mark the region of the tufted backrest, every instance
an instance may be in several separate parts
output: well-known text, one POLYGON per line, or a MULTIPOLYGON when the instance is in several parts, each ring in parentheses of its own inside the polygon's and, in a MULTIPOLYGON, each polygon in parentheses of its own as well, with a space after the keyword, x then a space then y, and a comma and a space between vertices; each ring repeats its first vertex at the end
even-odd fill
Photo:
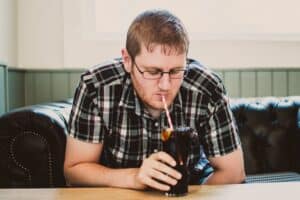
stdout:
POLYGON ((300 172, 300 157, 299 152, 300 144, 299 117, 300 97, 294 97, 278 98, 271 97, 267 98, 231 99, 231 107, 238 125, 241 140, 244 153, 245 165, 246 174, 250 174, 269 173, 283 171, 295 171, 300 172))

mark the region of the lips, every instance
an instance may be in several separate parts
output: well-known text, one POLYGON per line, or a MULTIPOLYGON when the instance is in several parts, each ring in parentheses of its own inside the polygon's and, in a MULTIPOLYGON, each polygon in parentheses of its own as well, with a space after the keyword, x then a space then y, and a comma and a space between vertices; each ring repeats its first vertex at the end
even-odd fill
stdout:
POLYGON ((160 94, 160 95, 165 97, 166 99, 168 95, 167 93, 162 93, 164 94, 160 94))
POLYGON ((164 96, 166 100, 168 99, 168 95, 165 93, 157 93, 159 94, 155 94, 159 96, 161 101, 162 101, 162 96, 164 96))

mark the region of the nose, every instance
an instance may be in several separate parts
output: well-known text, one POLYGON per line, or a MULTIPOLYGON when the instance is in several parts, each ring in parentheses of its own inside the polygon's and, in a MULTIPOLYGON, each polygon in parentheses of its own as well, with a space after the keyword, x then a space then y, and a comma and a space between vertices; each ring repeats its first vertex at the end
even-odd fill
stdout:
POLYGON ((168 73, 164 73, 160 79, 159 78, 159 83, 158 85, 161 90, 169 90, 171 88, 170 77, 168 73))

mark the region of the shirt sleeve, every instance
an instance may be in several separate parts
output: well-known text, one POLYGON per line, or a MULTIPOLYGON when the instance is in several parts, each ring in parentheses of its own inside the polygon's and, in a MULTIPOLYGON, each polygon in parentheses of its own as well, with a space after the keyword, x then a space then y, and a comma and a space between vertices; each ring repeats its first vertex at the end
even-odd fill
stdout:
POLYGON ((82 78, 75 92, 73 103, 70 115, 68 126, 68 131, 69 135, 73 137, 87 142, 94 143, 103 143, 105 130, 104 124, 97 105, 96 90, 93 88, 91 83, 86 83, 83 78, 82 78))
POLYGON ((229 101, 224 88, 223 84, 219 83, 219 86, 213 94, 210 101, 208 105, 208 109, 210 114, 207 119, 207 122, 204 129, 205 130, 204 143, 204 150, 206 153, 207 157, 215 157, 225 155, 237 149, 241 144, 236 123, 235 122, 232 112, 229 105, 229 101))

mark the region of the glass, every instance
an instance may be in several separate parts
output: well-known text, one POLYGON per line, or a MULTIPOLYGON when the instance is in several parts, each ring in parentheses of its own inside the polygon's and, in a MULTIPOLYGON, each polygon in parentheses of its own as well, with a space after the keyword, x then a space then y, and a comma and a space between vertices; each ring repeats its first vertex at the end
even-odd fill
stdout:
POLYGON ((176 162, 176 166, 172 168, 174 168, 182 174, 182 178, 178 181, 176 185, 172 186, 170 186, 170 190, 164 194, 167 196, 183 196, 187 194, 188 193, 189 173, 188 175, 187 163, 188 153, 189 153, 188 149, 192 140, 193 136, 193 129, 192 129, 188 127, 178 127, 173 130, 173 131, 166 129, 162 130, 163 150, 166 152, 174 158, 176 162))
POLYGON ((179 79, 183 78, 186 73, 186 68, 176 68, 172 69, 168 72, 163 72, 162 70, 158 69, 157 69, 142 71, 140 68, 135 62, 133 62, 137 69, 143 76, 146 79, 154 80, 159 79, 163 76, 164 73, 169 74, 169 77, 172 79, 179 79))

